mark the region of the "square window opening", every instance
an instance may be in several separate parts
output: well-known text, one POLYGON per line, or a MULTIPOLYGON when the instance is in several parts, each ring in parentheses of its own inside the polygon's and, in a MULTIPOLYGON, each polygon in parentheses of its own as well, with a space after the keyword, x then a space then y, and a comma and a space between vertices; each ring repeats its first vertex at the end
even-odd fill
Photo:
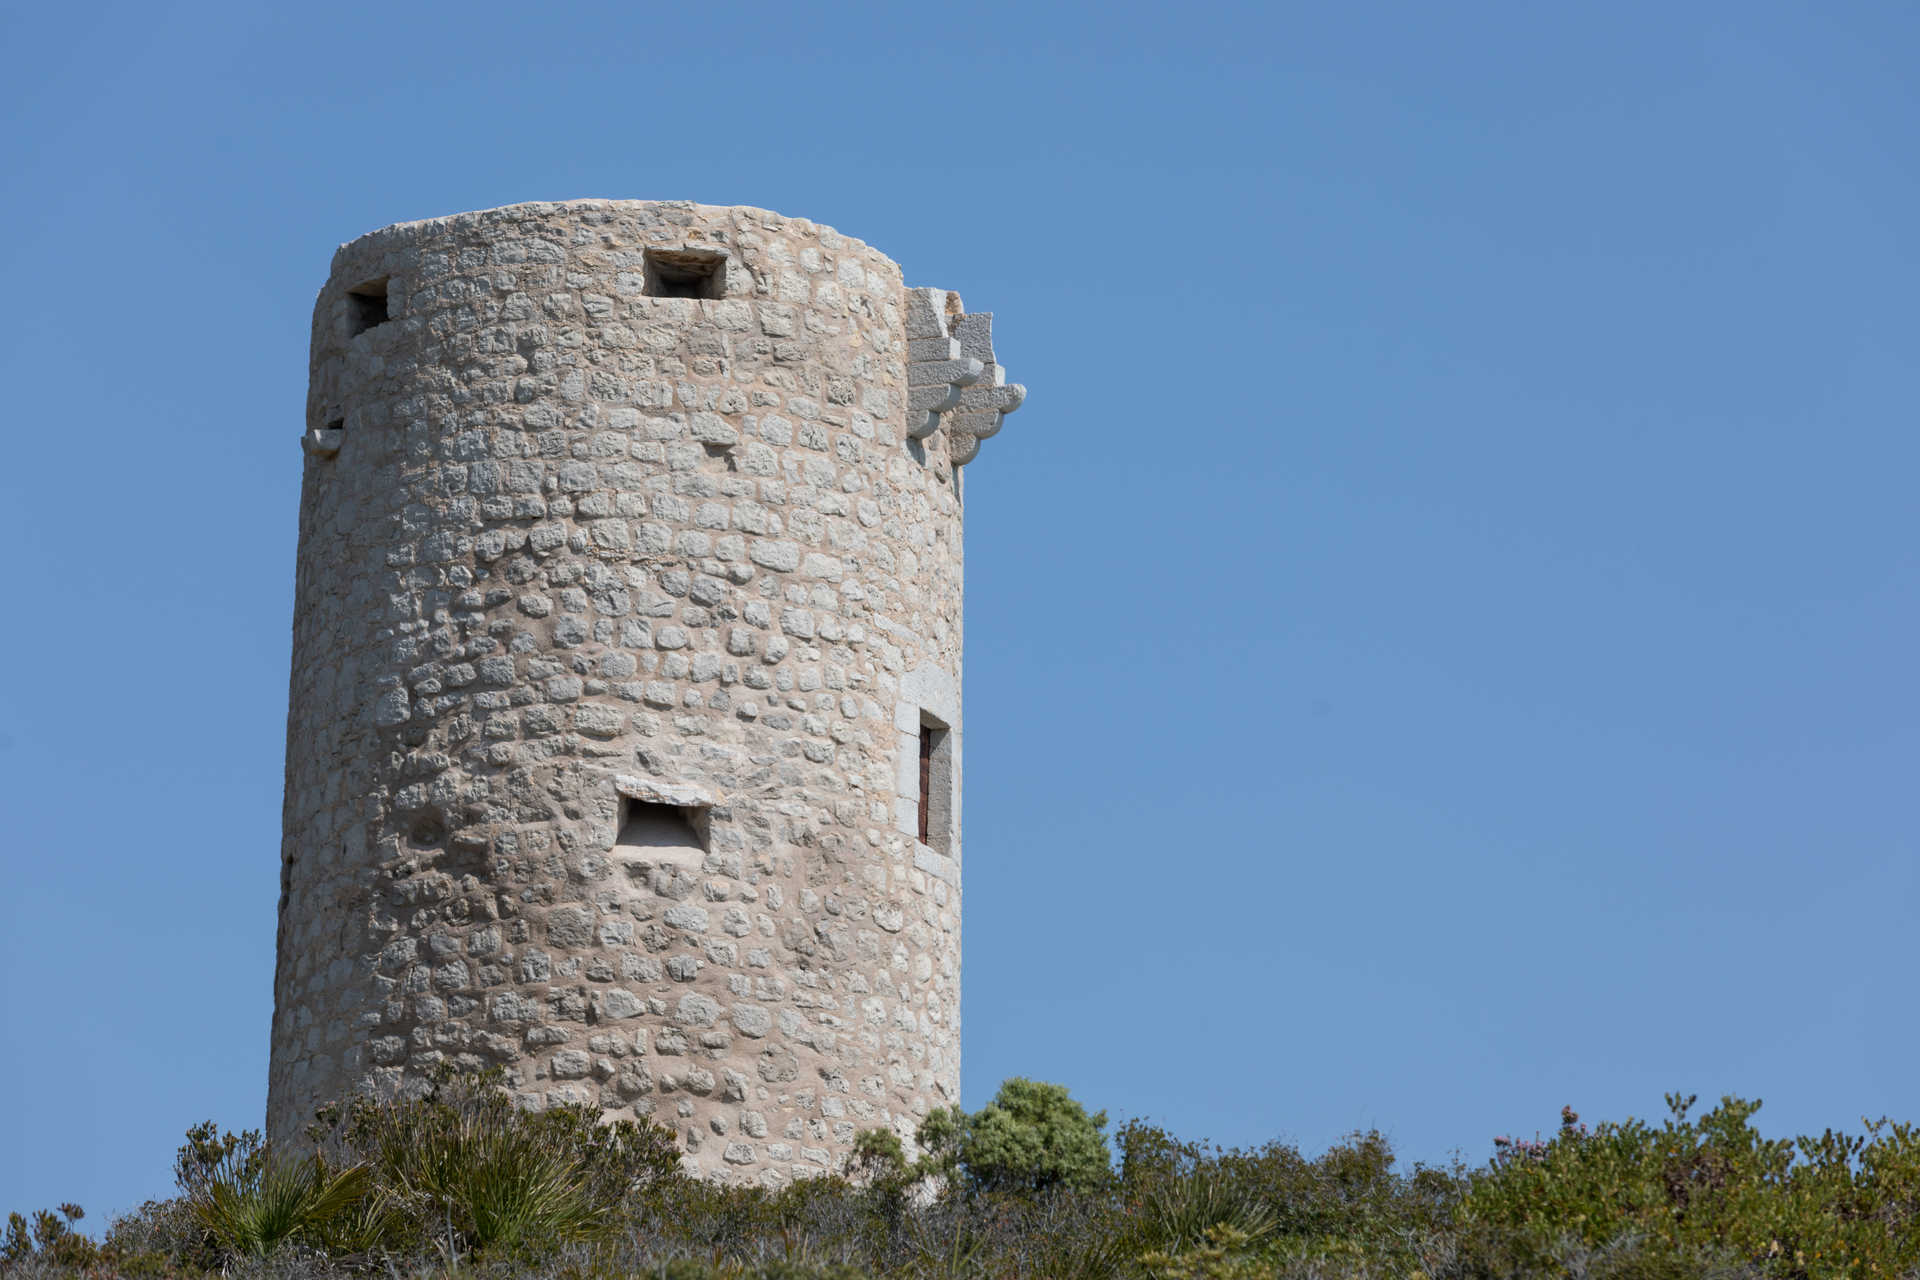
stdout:
POLYGON ((706 854, 710 812, 705 807, 683 807, 622 796, 620 800, 620 820, 614 852, 645 856, 650 861, 679 861, 698 866, 706 854))
POLYGON ((708 250, 649 250, 645 251, 645 291, 648 296, 667 298, 694 298, 716 300, 724 297, 726 280, 726 255, 708 250))
POLYGON ((351 335, 356 336, 386 322, 392 318, 389 308, 388 286, 389 278, 383 277, 355 287, 347 292, 352 327, 351 335))

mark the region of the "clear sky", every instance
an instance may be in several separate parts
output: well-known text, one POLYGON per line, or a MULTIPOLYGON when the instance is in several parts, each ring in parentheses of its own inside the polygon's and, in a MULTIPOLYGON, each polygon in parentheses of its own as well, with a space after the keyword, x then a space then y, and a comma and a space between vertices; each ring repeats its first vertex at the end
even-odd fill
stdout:
POLYGON ((1920 726, 1915 349, 1920 348, 1920 10, 1909 3, 660 5, 656 4, 13 4, 1 8, 0 257, 4 594, 0 594, 0 1212, 78 1199, 96 1218, 168 1189, 171 1152, 190 1122, 260 1123, 268 1046, 296 506, 310 308, 336 244, 387 223, 524 200, 600 196, 754 204, 834 225, 995 315, 999 353, 1030 399, 969 473, 964 1098, 977 1107, 1012 1073, 1064 1082, 1089 1103, 1230 1143, 1287 1137, 1310 1149, 1378 1125, 1408 1159, 1485 1158, 1493 1134, 1551 1129, 1565 1102, 1592 1119, 1658 1113, 1664 1090, 1763 1097, 1773 1133, 1920 1114, 1915 801, 1920 726))

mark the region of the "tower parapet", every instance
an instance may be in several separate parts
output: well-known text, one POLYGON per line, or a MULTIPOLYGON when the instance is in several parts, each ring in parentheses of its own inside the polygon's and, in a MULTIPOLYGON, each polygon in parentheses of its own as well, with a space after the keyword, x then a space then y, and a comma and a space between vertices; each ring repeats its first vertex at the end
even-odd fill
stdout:
POLYGON ((582 201, 517 206, 389 227, 341 247, 315 309, 300 526, 268 1130, 293 1140, 323 1100, 421 1091, 437 1064, 503 1068, 523 1103, 585 1102, 668 1124, 702 1174, 770 1183, 835 1168, 860 1128, 911 1130, 928 1108, 958 1100, 962 505, 956 474, 1024 397, 994 362, 990 320, 943 290, 906 290, 896 264, 856 239, 762 210, 674 203, 582 201))

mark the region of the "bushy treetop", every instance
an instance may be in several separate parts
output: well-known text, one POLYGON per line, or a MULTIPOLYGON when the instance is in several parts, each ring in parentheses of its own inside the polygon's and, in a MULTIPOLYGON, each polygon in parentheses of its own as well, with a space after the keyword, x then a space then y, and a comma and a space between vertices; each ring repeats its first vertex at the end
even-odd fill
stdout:
POLYGON ((925 1119, 917 1136, 923 1148, 936 1157, 949 1152, 970 1177, 984 1187, 1041 1191, 1058 1186, 1080 1189, 1095 1188, 1111 1176, 1110 1152, 1103 1130, 1107 1121, 1105 1111, 1090 1115, 1064 1086, 1017 1077, 1006 1080, 992 1101, 971 1117, 953 1109, 939 1109, 925 1119))

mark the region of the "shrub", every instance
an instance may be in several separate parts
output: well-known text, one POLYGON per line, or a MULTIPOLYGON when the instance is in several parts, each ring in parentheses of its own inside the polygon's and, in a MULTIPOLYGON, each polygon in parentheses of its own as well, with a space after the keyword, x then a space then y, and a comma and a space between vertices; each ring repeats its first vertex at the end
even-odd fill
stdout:
POLYGON ((194 1219, 225 1255, 260 1258, 288 1243, 303 1243, 324 1249, 336 1240, 335 1224, 355 1211, 368 1196, 370 1180, 364 1165, 331 1170, 318 1155, 302 1160, 268 1159, 253 1168, 234 1167, 218 1174, 189 1202, 194 1219))
POLYGON ((66 1203, 58 1206, 58 1212, 37 1210, 30 1221, 17 1212, 9 1213, 4 1237, 0 1237, 0 1265, 10 1268, 31 1261, 39 1261, 58 1267, 86 1269, 100 1261, 100 1251, 93 1241, 73 1229, 73 1224, 84 1217, 84 1210, 76 1204, 66 1203))
POLYGON ((900 1137, 890 1129, 869 1129, 860 1131, 856 1137, 854 1148, 845 1161, 844 1175, 858 1185, 879 1186, 904 1180, 910 1169, 900 1137))
POLYGON ((1273 1275, 1273 1266, 1255 1254, 1253 1237, 1231 1225, 1214 1225, 1207 1228, 1191 1250, 1182 1253, 1152 1252, 1142 1257, 1141 1264, 1154 1280, 1265 1280, 1273 1275))
POLYGON ((1142 1207, 1149 1229, 1162 1248, 1176 1251, 1197 1244, 1217 1231, 1230 1231, 1242 1242, 1256 1241, 1272 1232, 1277 1219, 1273 1207, 1252 1190, 1213 1167, 1166 1180, 1148 1190, 1142 1207))
POLYGON ((166 1251, 156 1250, 145 1242, 117 1239, 111 1228, 105 1241, 98 1243, 73 1228, 86 1215, 79 1205, 65 1202, 56 1212, 36 1211, 29 1219, 17 1213, 9 1213, 4 1233, 0 1233, 0 1275, 28 1277, 51 1275, 79 1274, 135 1278, 175 1275, 174 1260, 166 1251))
POLYGON ((1249 1268, 1335 1275, 1379 1269, 1390 1275, 1450 1274, 1457 1257, 1452 1226, 1453 1209, 1465 1180, 1464 1171, 1417 1168, 1409 1175, 1397 1174, 1390 1146, 1378 1133, 1354 1134, 1313 1160, 1281 1141, 1246 1149, 1223 1149, 1181 1140, 1145 1122, 1131 1121, 1116 1134, 1121 1153, 1120 1189, 1144 1266, 1171 1275, 1192 1268, 1195 1275, 1228 1274, 1249 1268))
POLYGON ((1582 1126, 1570 1110, 1548 1140, 1499 1140, 1486 1167, 1399 1170, 1379 1133, 1358 1133, 1313 1158, 1282 1142, 1231 1150, 1184 1141, 1137 1121, 1118 1130, 1119 1175, 1108 1172, 1101 1116, 1089 1116, 1058 1087, 1012 1080, 982 1113, 936 1112, 921 1128, 922 1157, 909 1166, 892 1135, 862 1137, 855 1156, 862 1180, 820 1176, 777 1189, 720 1185, 680 1176, 672 1136, 654 1126, 603 1126, 590 1108, 517 1111, 492 1078, 447 1076, 423 1099, 337 1107, 315 1134, 319 1155, 283 1164, 255 1135, 193 1129, 175 1164, 183 1195, 119 1219, 99 1246, 74 1230, 78 1208, 11 1219, 0 1241, 0 1273, 22 1280, 81 1274, 187 1278, 215 1270, 249 1280, 468 1273, 478 1280, 875 1280, 1033 1276, 1056 1280, 1378 1280, 1513 1280, 1544 1275, 1616 1280, 1920 1280, 1920 1132, 1877 1121, 1862 1134, 1767 1141, 1750 1124, 1757 1104, 1731 1099, 1695 1120, 1679 1098, 1667 1123, 1582 1126))
POLYGON ((1636 1120, 1598 1124, 1590 1133, 1569 1108, 1554 1139, 1537 1143, 1501 1142, 1487 1171, 1475 1178, 1461 1209, 1481 1254, 1519 1269, 1555 1266, 1571 1248, 1631 1254, 1636 1274, 1697 1274, 1704 1260, 1747 1265, 1778 1277, 1891 1276, 1920 1266, 1920 1136, 1913 1126, 1871 1122, 1863 1138, 1827 1132, 1817 1138, 1765 1140, 1749 1122, 1761 1104, 1731 1097, 1695 1121, 1687 1118, 1695 1098, 1668 1095, 1669 1117, 1658 1129, 1636 1120))
POLYGON ((338 1226, 360 1211, 372 1188, 368 1169, 362 1165, 330 1166, 319 1153, 300 1160, 274 1156, 258 1130, 224 1133, 211 1121, 190 1128, 174 1162, 175 1180, 183 1195, 184 1224, 177 1218, 168 1225, 176 1236, 186 1224, 185 1253, 202 1265, 237 1257, 263 1258, 285 1244, 299 1243, 322 1249, 338 1247, 338 1226))
POLYGON ((534 1112, 517 1108, 495 1072, 478 1075, 443 1073, 423 1098, 386 1102, 361 1099, 323 1112, 312 1138, 351 1153, 370 1170, 375 1199, 362 1207, 359 1225, 368 1245, 395 1246, 426 1238, 452 1259, 476 1250, 514 1251, 590 1238, 610 1226, 614 1209, 633 1193, 677 1173, 680 1155, 672 1133, 658 1126, 626 1120, 602 1124, 598 1108, 575 1104, 534 1112))
POLYGON ((1090 1116, 1063 1086, 1015 1077, 1004 1082, 992 1102, 970 1118, 950 1109, 932 1112, 916 1137, 935 1159, 952 1154, 976 1185, 997 1190, 1043 1191, 1058 1186, 1087 1191, 1104 1183, 1111 1177, 1111 1158, 1104 1133, 1105 1112, 1090 1116))
POLYGON ((687 1260, 675 1260, 638 1275, 635 1280, 872 1280, 872 1273, 850 1267, 831 1265, 819 1267, 776 1262, 750 1270, 743 1270, 687 1260))

